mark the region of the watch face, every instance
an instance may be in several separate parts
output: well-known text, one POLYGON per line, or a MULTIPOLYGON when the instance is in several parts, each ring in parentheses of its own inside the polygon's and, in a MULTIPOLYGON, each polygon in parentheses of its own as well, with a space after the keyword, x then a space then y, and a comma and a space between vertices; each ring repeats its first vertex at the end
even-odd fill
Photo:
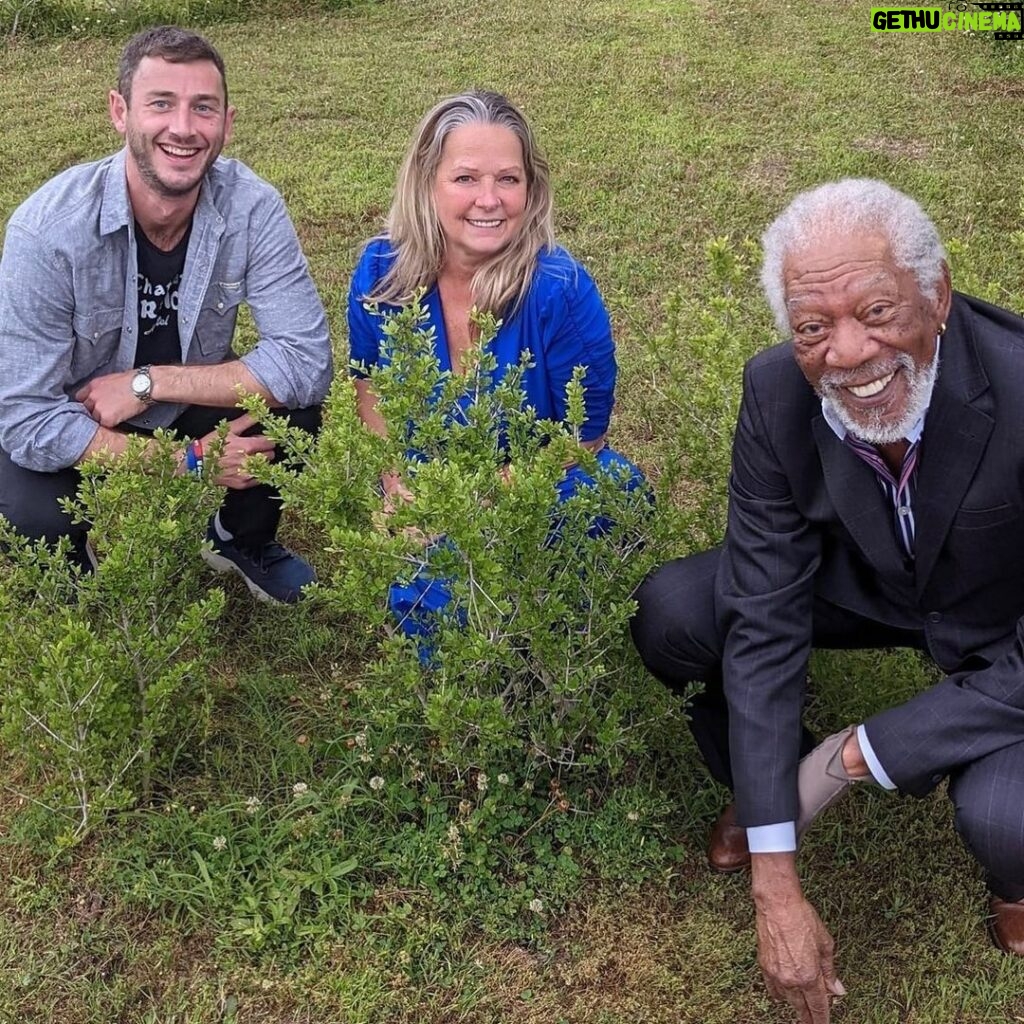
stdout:
POLYGON ((148 374, 138 373, 131 379, 131 387, 133 392, 137 397, 142 398, 147 397, 151 389, 151 379, 148 374))

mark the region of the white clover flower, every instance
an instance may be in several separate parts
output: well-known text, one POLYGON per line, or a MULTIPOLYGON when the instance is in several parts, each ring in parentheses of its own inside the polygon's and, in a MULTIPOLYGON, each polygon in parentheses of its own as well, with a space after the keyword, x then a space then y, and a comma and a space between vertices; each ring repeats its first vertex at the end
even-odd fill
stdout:
POLYGON ((220 852, 226 848, 227 844, 227 840, 225 836, 221 835, 214 838, 212 842, 212 846, 215 851, 220 852))
POLYGON ((298 782, 293 785, 292 789, 294 798, 298 798, 304 795, 308 792, 308 785, 304 782, 298 782))
POLYGON ((502 785, 507 785, 510 781, 508 774, 504 773, 499 773, 497 776, 497 782, 502 785))
POLYGON ((534 898, 529 902, 528 907, 531 912, 538 914, 542 913, 544 909, 543 901, 539 898, 534 898))
POLYGON ((417 770, 412 773, 411 777, 411 781, 416 783, 422 782, 425 778, 425 773, 421 770, 417 770))
POLYGON ((447 831, 447 842, 441 842, 441 848, 442 854, 456 867, 462 862, 464 854, 460 829, 457 823, 452 822, 447 831))
POLYGON ((385 781, 383 777, 379 776, 374 776, 369 781, 369 785, 372 790, 377 791, 381 790, 385 785, 385 781))
POLYGON ((488 776, 482 772, 477 775, 476 782, 476 789, 481 792, 486 792, 488 788, 488 776))
POLYGON ((373 759, 372 755, 368 752, 364 751, 359 756, 359 761, 363 763, 370 763, 373 759))
POLYGON ((361 749, 366 747, 367 743, 367 737, 365 732, 360 732, 355 735, 354 739, 356 746, 360 747, 361 749))
POLYGON ((246 813, 251 815, 255 813, 261 805, 261 799, 257 796, 254 795, 247 798, 246 803, 246 813))
POLYGON ((626 816, 628 821, 633 822, 638 821, 640 816, 637 811, 633 810, 628 812, 626 816))

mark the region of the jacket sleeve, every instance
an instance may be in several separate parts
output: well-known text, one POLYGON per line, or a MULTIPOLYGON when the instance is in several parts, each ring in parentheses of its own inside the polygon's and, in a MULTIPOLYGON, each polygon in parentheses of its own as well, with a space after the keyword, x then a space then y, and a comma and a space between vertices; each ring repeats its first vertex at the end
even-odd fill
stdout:
POLYGON ((246 271, 246 300, 252 312, 258 334, 258 342, 254 349, 242 357, 243 363, 280 403, 289 408, 309 407, 321 402, 329 390, 333 372, 332 352, 326 316, 296 234, 279 193, 271 191, 264 206, 254 214, 248 248, 248 263, 246 271))
POLYGON ((772 431, 756 398, 748 365, 734 443, 730 478, 728 524, 716 589, 725 640, 723 666, 724 686, 729 708, 731 757, 739 822, 750 827, 797 819, 796 770, 799 754, 807 662, 811 645, 815 573, 821 560, 821 542, 818 534, 796 506, 783 466, 772 446, 772 431))
POLYGON ((71 267, 62 265, 40 238, 13 222, 8 225, 0 267, 0 446, 18 466, 37 472, 54 472, 76 464, 99 427, 85 408, 65 394, 74 376, 73 366, 77 340, 74 328, 75 308, 71 267))
POLYGON ((870 744, 889 777, 901 791, 921 798, 937 786, 951 771, 1012 744, 1020 744, 1024 735, 1024 619, 1017 623, 1014 638, 1005 654, 983 669, 955 672, 906 702, 876 714, 864 723, 870 744))

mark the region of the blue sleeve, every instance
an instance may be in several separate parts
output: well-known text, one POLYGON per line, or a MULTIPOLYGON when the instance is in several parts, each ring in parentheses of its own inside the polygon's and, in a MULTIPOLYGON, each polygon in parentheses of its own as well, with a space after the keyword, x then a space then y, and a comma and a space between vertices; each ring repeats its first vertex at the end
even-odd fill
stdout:
POLYGON ((590 441, 600 437, 607 431, 613 405, 617 369, 610 320, 595 283, 584 267, 563 252, 541 262, 538 269, 547 292, 543 313, 547 322, 544 334, 544 351, 553 405, 557 418, 564 420, 567 413, 566 388, 577 365, 587 369, 584 377, 586 420, 581 431, 582 440, 590 441))
POLYGON ((351 360, 371 366, 379 362, 382 340, 381 317, 364 308, 363 296, 369 294, 388 270, 393 254, 386 240, 377 238, 370 241, 364 250, 353 273, 348 294, 347 317, 351 360))

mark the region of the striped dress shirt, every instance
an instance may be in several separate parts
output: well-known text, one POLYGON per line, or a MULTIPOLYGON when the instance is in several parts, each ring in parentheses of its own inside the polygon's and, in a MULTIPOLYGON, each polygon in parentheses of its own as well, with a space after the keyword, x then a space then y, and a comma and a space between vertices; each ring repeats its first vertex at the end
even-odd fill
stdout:
POLYGON ((896 535, 908 559, 914 559, 915 526, 913 499, 920 438, 911 442, 904 456, 898 479, 894 476, 878 451, 876 447, 847 433, 843 441, 853 452, 873 469, 883 492, 893 505, 896 535))

